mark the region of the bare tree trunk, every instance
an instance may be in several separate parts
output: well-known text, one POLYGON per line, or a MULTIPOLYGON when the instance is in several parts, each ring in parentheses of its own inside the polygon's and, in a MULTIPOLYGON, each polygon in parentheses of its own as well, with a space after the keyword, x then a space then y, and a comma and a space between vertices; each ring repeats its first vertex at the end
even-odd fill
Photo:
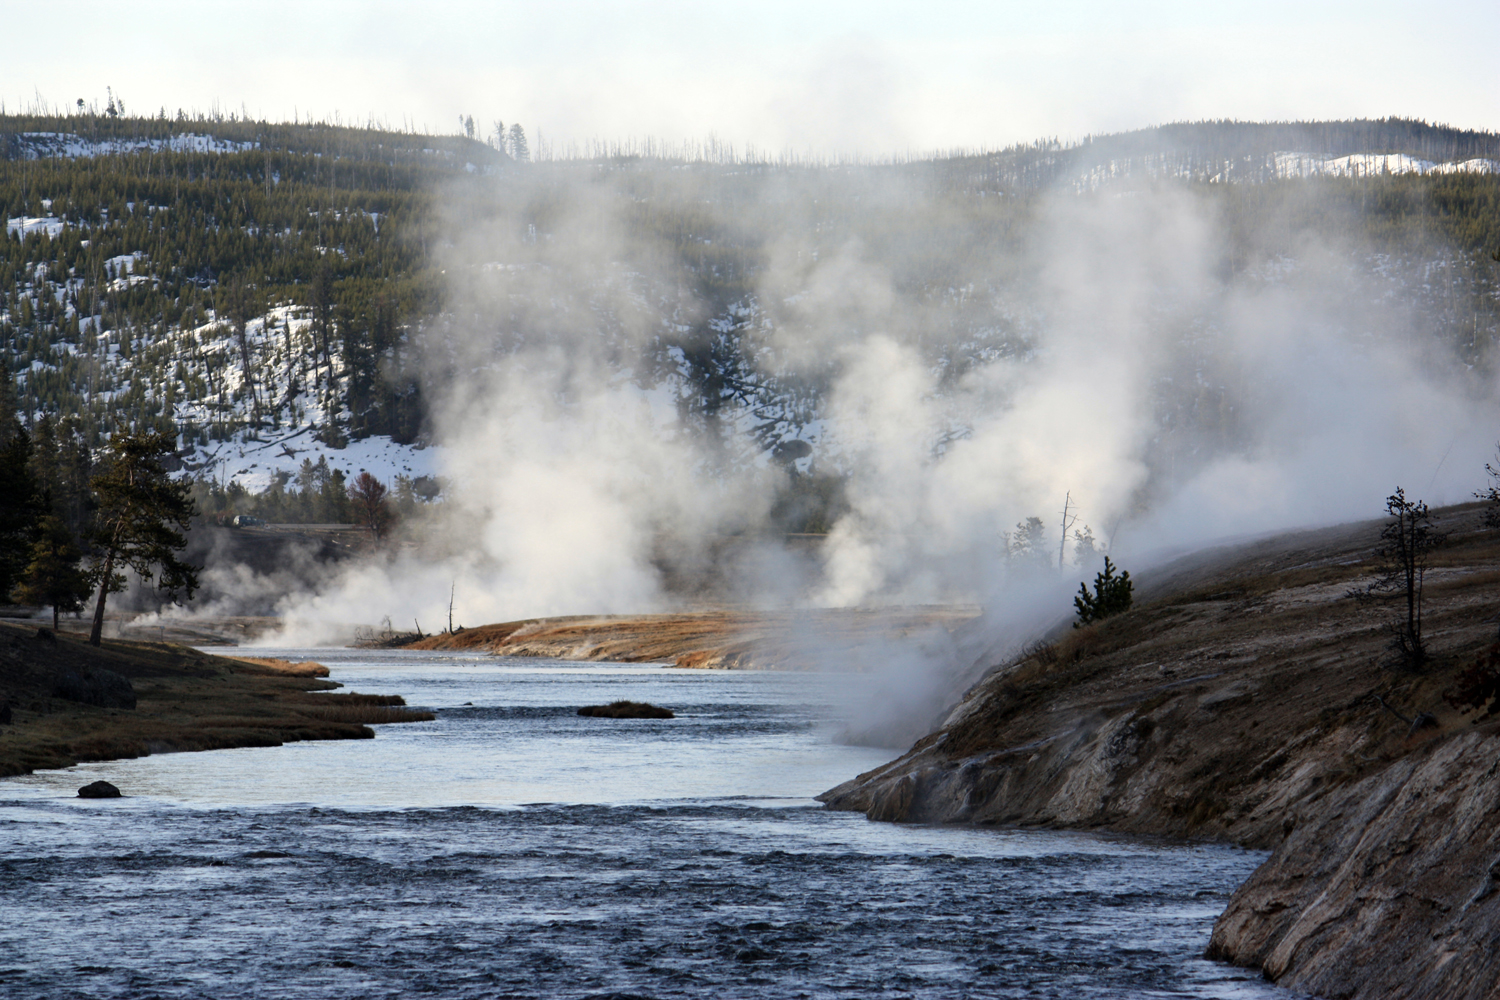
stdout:
POLYGON ((246 324, 236 321, 235 330, 241 355, 243 378, 244 383, 251 397, 253 419, 259 424, 260 416, 260 401, 252 371, 252 358, 246 324))
POLYGON ((101 646, 103 625, 107 596, 112 578, 115 553, 113 544, 106 554, 89 642, 96 647, 101 646))
POLYGON ((1071 494, 1069 490, 1065 496, 1065 503, 1062 511, 1061 532, 1059 551, 1059 570, 1065 570, 1065 554, 1068 532, 1077 519, 1077 515, 1070 515, 1071 501, 1071 494))
POLYGON ((113 568, 121 533, 129 513, 128 508, 117 522, 106 553, 100 585, 89 642, 96 647, 101 645, 103 623, 107 598, 113 575, 113 568))

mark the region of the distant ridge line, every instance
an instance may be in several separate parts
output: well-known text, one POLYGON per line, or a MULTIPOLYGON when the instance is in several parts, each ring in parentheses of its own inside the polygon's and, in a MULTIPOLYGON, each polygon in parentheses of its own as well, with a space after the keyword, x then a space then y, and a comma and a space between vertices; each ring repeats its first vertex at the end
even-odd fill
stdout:
MULTIPOLYGON (((974 169, 984 163, 1015 186, 1031 187, 1042 178, 1058 179, 1058 174, 1087 172, 1104 164, 1153 157, 1188 166, 1192 176, 1207 172, 1206 164, 1227 164, 1291 154, 1328 159, 1356 155, 1403 155, 1436 164, 1485 159, 1500 161, 1500 133, 1394 117, 1378 119, 1250 122, 1226 119, 1168 123, 1123 132, 1087 135, 1074 141, 1045 137, 1004 147, 895 152, 879 155, 801 153, 732 143, 712 134, 702 139, 671 140, 648 136, 548 144, 538 133, 534 157, 541 163, 656 161, 700 165, 801 168, 918 166, 974 169)), ((79 115, 6 114, 0 111, 0 159, 85 155, 125 155, 171 148, 207 153, 231 153, 261 148, 368 158, 367 147, 397 156, 418 154, 463 157, 482 167, 513 166, 507 155, 484 142, 456 134, 441 135, 391 129, 374 122, 362 126, 316 122, 265 122, 228 115, 137 118, 79 115)), ((1252 170, 1274 177, 1274 167, 1260 164, 1252 170)))

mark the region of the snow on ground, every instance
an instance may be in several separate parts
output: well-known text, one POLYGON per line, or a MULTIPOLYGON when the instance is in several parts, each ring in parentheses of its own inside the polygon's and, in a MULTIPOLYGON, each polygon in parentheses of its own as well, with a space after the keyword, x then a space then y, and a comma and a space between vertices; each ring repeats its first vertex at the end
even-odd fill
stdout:
MULTIPOLYGON (((394 444, 387 436, 351 441, 342 449, 316 439, 315 430, 327 423, 323 394, 316 387, 319 363, 309 314, 299 306, 281 305, 246 323, 246 344, 253 361, 252 378, 246 381, 242 354, 228 324, 211 314, 203 326, 168 333, 170 355, 197 392, 185 391, 175 406, 178 421, 202 427, 216 419, 246 425, 230 438, 199 443, 185 460, 191 470, 221 482, 236 481, 253 493, 263 491, 280 471, 295 476, 305 459, 317 464, 320 458, 351 480, 364 470, 390 485, 398 474, 414 478, 439 475, 442 447, 394 444), (262 414, 259 430, 252 427, 257 406, 262 414), (281 412, 273 422, 268 415, 273 409, 281 412)), ((343 368, 337 349, 333 350, 335 368, 343 368)))
POLYGON ((1349 177, 1363 177, 1389 174, 1470 173, 1500 173, 1500 161, 1478 158, 1463 161, 1439 163, 1420 159, 1404 154, 1379 154, 1365 153, 1339 157, 1324 157, 1298 152, 1279 152, 1274 154, 1277 175, 1283 178, 1322 176, 1349 177))
POLYGON ((55 238, 65 226, 64 220, 56 217, 19 217, 6 219, 6 236, 15 234, 23 239, 34 232, 43 232, 50 238, 55 238))
POLYGON ((1149 177, 1200 180, 1216 183, 1255 183, 1267 179, 1267 170, 1278 179, 1324 177, 1366 177, 1403 174, 1500 173, 1500 161, 1482 158, 1448 162, 1428 161, 1404 154, 1363 153, 1337 157, 1292 151, 1279 151, 1272 154, 1269 163, 1261 156, 1211 162, 1195 162, 1159 155, 1112 159, 1083 171, 1072 184, 1077 191, 1092 191, 1109 182, 1143 174, 1149 177))
POLYGON ((335 448, 313 438, 310 427, 303 427, 257 441, 242 438, 199 448, 192 462, 201 464, 215 479, 238 482, 254 494, 268 488, 277 472, 285 472, 294 478, 306 459, 316 464, 323 457, 331 469, 342 471, 349 482, 366 470, 389 487, 399 474, 414 479, 441 474, 444 449, 436 445, 421 446, 396 444, 386 437, 374 437, 350 442, 344 449, 335 448))
POLYGON ((26 148, 22 156, 29 159, 45 157, 88 158, 97 156, 146 151, 157 152, 161 151, 207 153, 236 153, 259 147, 257 142, 237 142, 219 139, 213 136, 188 133, 173 135, 163 139, 123 139, 91 140, 67 133, 34 132, 22 134, 21 138, 26 148))

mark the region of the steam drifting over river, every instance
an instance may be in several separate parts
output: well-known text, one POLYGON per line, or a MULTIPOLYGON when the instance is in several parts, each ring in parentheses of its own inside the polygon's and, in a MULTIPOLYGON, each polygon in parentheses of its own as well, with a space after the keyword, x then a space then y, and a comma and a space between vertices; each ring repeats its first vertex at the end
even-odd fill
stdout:
POLYGON ((1454 308, 1433 309, 1435 282, 1465 282, 1465 260, 1442 247, 1365 246, 1355 219, 1304 188, 1255 204, 1207 189, 1152 184, 1030 196, 962 198, 897 168, 762 169, 627 162, 549 165, 457 186, 444 194, 448 298, 440 321, 420 337, 449 494, 442 547, 354 567, 335 585, 284 602, 295 633, 315 634, 318 622, 443 619, 453 592, 458 620, 473 623, 547 614, 650 611, 700 597, 810 606, 955 601, 1006 607, 1020 582, 1054 588, 1054 604, 1096 567, 1058 522, 1066 496, 1095 539, 1121 559, 1221 537, 1369 515, 1397 484, 1435 503, 1462 500, 1481 477, 1497 409, 1492 376, 1455 332, 1454 308), (813 560, 790 555, 782 539, 793 481, 836 485, 827 540, 813 560), (1029 546, 1017 525, 1041 517, 1045 543, 1029 546), (810 446, 803 458, 778 460, 798 440, 810 446))

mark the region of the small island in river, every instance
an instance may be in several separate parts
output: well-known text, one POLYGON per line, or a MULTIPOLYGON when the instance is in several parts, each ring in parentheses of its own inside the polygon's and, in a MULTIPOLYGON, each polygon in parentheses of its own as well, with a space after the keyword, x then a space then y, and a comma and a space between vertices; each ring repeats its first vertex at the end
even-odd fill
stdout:
POLYGON ((578 716, 617 719, 671 719, 676 717, 671 710, 646 703, 627 700, 617 700, 606 705, 584 706, 577 711, 578 716))

